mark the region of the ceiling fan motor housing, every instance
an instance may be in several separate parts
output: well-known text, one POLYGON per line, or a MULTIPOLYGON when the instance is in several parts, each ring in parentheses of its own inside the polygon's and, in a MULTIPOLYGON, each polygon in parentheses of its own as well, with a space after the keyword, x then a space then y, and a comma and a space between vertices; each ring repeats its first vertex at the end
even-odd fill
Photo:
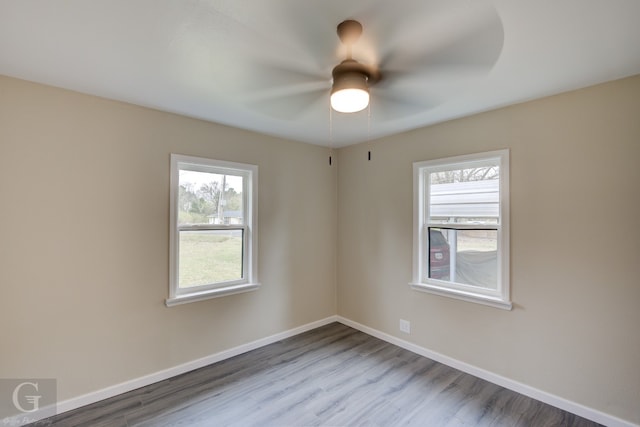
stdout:
POLYGON ((369 104, 369 95, 368 76, 360 70, 352 69, 348 67, 341 69, 340 66, 335 67, 333 73, 334 79, 330 97, 332 108, 338 112, 347 113, 353 113, 363 110, 369 104))
POLYGON ((333 80, 333 90, 332 92, 352 83, 357 85, 361 81, 367 89, 369 84, 372 84, 379 80, 379 75, 371 68, 352 59, 346 59, 334 68, 332 72, 333 80))
POLYGON ((360 89, 368 92, 368 75, 358 70, 337 70, 339 66, 334 69, 333 76, 333 85, 331 94, 344 89, 360 89))

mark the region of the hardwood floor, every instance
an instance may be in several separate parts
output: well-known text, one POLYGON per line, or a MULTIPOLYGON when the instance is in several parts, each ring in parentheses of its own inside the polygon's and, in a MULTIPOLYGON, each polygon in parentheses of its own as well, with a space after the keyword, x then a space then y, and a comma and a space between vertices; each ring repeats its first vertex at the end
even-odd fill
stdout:
POLYGON ((592 422, 438 363, 338 323, 334 323, 212 365, 45 420, 38 425, 71 426, 340 426, 567 426, 585 427, 599 425, 592 422))

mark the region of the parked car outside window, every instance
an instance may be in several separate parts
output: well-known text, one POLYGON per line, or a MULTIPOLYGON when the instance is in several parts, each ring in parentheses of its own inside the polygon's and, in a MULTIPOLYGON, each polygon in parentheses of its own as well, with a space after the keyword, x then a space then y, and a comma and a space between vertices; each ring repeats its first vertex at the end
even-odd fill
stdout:
POLYGON ((429 236, 429 277, 435 279, 448 280, 450 275, 450 248, 448 242, 440 231, 436 229, 430 229, 429 236))

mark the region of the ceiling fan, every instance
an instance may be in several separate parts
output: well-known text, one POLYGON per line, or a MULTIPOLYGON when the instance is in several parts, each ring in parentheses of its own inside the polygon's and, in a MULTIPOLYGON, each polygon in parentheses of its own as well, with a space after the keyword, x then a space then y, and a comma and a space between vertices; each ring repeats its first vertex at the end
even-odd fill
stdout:
MULTIPOLYGON (((465 80, 486 75, 499 58, 503 46, 504 36, 501 19, 492 7, 470 7, 456 14, 428 21, 436 24, 430 29, 418 19, 384 20, 374 15, 362 17, 372 21, 373 34, 365 32, 361 23, 354 19, 347 19, 337 24, 337 34, 345 53, 341 62, 332 68, 330 77, 327 71, 316 68, 311 72, 311 64, 285 60, 271 65, 264 63, 259 64, 261 78, 254 82, 255 90, 249 100, 251 107, 278 118, 293 119, 321 105, 331 105, 332 110, 342 113, 357 113, 370 106, 377 121, 393 120, 424 112, 446 101, 440 97, 440 93, 450 93, 452 87, 459 88, 465 80), (376 55, 363 55, 362 38, 367 47, 372 47, 376 55)), ((301 27, 310 21, 304 21, 295 31, 298 39, 327 41, 318 21, 313 28, 301 27)), ((316 45, 308 43, 307 50, 313 58, 316 45)), ((326 64, 325 53, 320 57, 316 55, 317 64, 326 64)))
POLYGON ((338 35, 341 41, 347 48, 347 58, 338 65, 332 69, 332 73, 333 81, 330 98, 331 106, 335 111, 343 113, 351 113, 361 111, 369 105, 369 86, 379 81, 382 77, 379 71, 376 67, 363 64, 352 58, 352 46, 358 39, 362 33, 363 27, 357 20, 345 20, 338 25, 337 30, 338 35))

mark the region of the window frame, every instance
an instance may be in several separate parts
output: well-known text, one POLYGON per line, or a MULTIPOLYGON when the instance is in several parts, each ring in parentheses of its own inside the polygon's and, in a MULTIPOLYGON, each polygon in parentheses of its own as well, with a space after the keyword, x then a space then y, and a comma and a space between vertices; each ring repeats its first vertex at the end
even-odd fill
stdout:
POLYGON ((412 289, 458 299, 487 305, 507 310, 512 310, 512 303, 510 299, 509 196, 509 149, 493 151, 417 162, 413 163, 413 275, 410 285, 412 289), (428 182, 429 174, 448 170, 493 165, 500 167, 499 184, 499 216, 497 224, 457 224, 429 222, 429 214, 430 186, 428 182), (429 228, 464 230, 497 230, 497 290, 456 283, 446 280, 428 278, 425 273, 429 267, 429 228))
POLYGON ((255 165, 182 155, 172 153, 170 164, 170 222, 169 245, 170 249, 169 282, 169 296, 165 301, 166 306, 170 306, 256 290, 261 286, 258 281, 257 258, 257 231, 258 183, 258 167, 255 165), (243 239, 242 248, 242 279, 233 280, 185 288, 179 288, 180 231, 202 231, 226 230, 230 231, 241 230, 243 239), (180 170, 188 170, 201 172, 243 176, 243 224, 213 224, 179 225, 178 220, 179 207, 178 203, 180 181, 179 176, 180 170))

